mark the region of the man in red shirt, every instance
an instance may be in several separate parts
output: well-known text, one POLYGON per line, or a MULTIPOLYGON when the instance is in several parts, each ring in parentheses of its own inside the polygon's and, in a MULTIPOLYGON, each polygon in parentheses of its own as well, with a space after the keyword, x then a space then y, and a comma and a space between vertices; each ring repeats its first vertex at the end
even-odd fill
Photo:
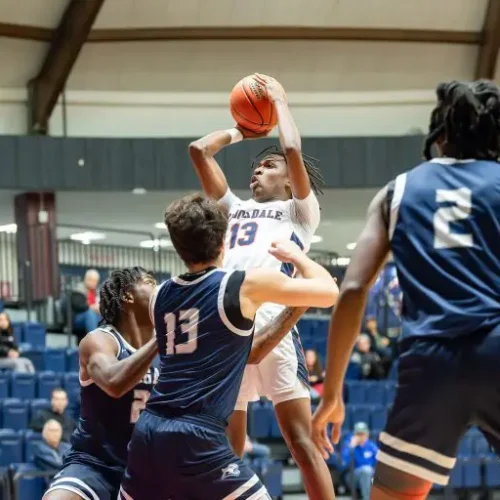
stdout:
POLYGON ((97 328, 100 320, 98 287, 100 279, 100 276, 97 270, 93 269, 89 269, 85 274, 84 279, 74 291, 80 293, 85 296, 88 308, 84 311, 74 312, 73 321, 73 328, 79 330, 84 330, 86 333, 92 331, 97 328))

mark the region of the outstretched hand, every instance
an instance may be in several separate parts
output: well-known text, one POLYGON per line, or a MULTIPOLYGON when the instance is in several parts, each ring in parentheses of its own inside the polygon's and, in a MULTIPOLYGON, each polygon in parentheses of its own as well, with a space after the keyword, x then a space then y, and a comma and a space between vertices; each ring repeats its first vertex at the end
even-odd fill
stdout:
POLYGON ((275 257, 282 262, 287 263, 292 263, 304 253, 297 244, 292 241, 278 241, 272 243, 269 253, 275 257))

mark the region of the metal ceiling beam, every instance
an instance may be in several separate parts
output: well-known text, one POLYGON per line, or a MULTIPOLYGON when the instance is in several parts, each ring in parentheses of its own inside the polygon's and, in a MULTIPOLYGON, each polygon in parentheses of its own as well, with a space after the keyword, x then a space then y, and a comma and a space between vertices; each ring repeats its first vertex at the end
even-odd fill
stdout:
POLYGON ((475 79, 493 79, 495 75, 496 69, 497 58, 500 45, 500 0, 489 0, 487 8, 481 36, 481 40, 476 64, 475 79))
POLYGON ((105 0, 70 0, 57 29, 53 32, 52 41, 40 71, 36 77, 28 83, 30 102, 30 132, 37 134, 46 134, 48 130, 48 121, 56 105, 59 96, 63 90, 71 71, 83 45, 87 39, 96 18, 105 0))

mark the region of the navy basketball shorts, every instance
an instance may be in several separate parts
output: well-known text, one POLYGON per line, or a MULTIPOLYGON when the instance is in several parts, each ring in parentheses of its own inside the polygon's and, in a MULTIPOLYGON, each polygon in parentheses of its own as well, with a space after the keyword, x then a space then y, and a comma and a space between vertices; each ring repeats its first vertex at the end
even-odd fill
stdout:
POLYGON ((459 442, 470 426, 477 425, 498 453, 500 448, 500 335, 478 333, 465 338, 451 339, 417 339, 404 341, 399 363, 397 394, 385 430, 380 435, 380 449, 377 457, 379 462, 436 484, 447 485, 450 473, 455 465, 459 442))
POLYGON ((120 483, 123 475, 124 469, 119 466, 114 467, 106 464, 94 457, 86 453, 74 450, 70 450, 65 457, 63 466, 59 473, 55 476, 46 493, 58 490, 64 490, 78 494, 83 500, 117 500, 120 483))
POLYGON ((253 500, 270 499, 265 488, 256 475, 231 449, 223 427, 216 424, 201 425, 184 419, 164 419, 144 410, 136 424, 129 447, 129 459, 120 490, 120 500, 150 500, 154 499, 175 500, 223 500, 242 499, 253 500))

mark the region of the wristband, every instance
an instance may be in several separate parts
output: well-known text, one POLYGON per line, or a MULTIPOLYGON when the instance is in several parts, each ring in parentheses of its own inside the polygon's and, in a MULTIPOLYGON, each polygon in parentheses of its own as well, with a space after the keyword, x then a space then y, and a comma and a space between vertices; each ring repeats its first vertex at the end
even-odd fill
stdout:
POLYGON ((232 128, 225 131, 230 135, 231 139, 230 145, 231 144, 233 144, 239 142, 243 140, 243 135, 239 130, 235 128, 232 128))

